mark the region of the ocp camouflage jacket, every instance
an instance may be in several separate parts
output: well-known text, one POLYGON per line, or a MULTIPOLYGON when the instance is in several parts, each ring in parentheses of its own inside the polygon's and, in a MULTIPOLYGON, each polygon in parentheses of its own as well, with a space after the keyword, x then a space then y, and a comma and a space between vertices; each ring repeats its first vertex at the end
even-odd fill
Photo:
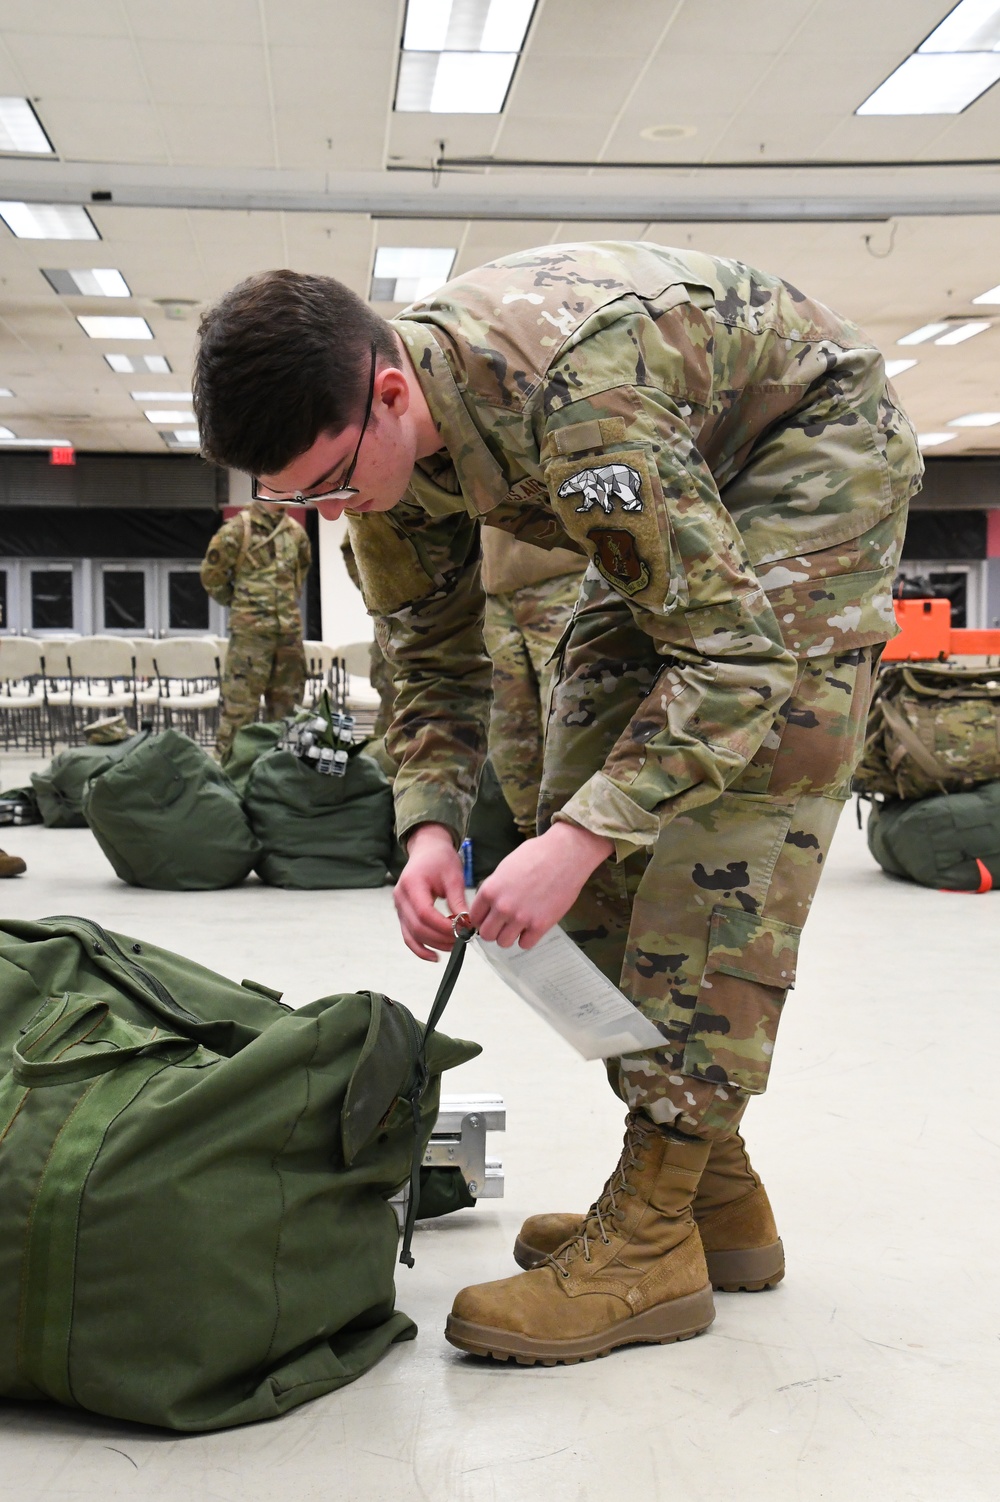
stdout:
POLYGON ((540 545, 582 547, 672 668, 669 690, 662 676, 609 757, 566 806, 562 815, 615 840, 619 855, 654 841, 665 821, 720 794, 764 739, 794 684, 800 660, 881 642, 895 634, 890 587, 901 544, 907 501, 919 484, 921 465, 912 429, 886 384, 882 357, 860 330, 781 280, 735 262, 646 244, 602 243, 546 247, 497 260, 450 283, 394 320, 442 437, 443 449, 415 467, 407 495, 391 512, 350 518, 366 600, 400 689, 388 747, 400 766, 396 788, 399 831, 433 820, 462 833, 478 775, 489 708, 490 670, 482 640, 483 595, 478 569, 480 519, 540 545))

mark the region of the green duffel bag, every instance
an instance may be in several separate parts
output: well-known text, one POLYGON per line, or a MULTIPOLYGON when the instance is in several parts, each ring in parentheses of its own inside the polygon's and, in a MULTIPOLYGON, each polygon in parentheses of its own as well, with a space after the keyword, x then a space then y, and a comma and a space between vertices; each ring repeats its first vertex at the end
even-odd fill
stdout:
POLYGON ((240 728, 235 735, 223 764, 225 774, 239 795, 243 797, 252 768, 260 757, 276 747, 294 720, 290 718, 271 722, 252 722, 240 728))
POLYGON ((961 891, 986 891, 1000 884, 1000 782, 992 782, 970 792, 929 797, 913 801, 891 800, 873 804, 867 826, 868 847, 878 863, 890 874, 933 888, 961 891))
MULTIPOLYGON (((416 1334, 412 1320, 394 1308, 398 1221, 388 1199, 409 1179, 414 1205, 420 1164, 437 1111, 441 1071, 477 1055, 479 1048, 433 1031, 457 976, 464 944, 454 950, 425 1029, 405 1008, 372 991, 327 997, 292 1013, 266 987, 240 986, 183 958, 76 918, 0 923, 0 1396, 21 1401, 47 1399, 108 1416, 185 1431, 209 1430, 271 1418, 346 1384, 370 1368, 390 1344, 416 1334)), ((400 1259, 409 1263, 410 1218, 400 1259)))
POLYGON ((73 747, 57 754, 43 772, 32 774, 30 780, 43 822, 48 828, 84 828, 87 823, 83 811, 83 801, 86 784, 91 776, 103 771, 126 752, 127 747, 132 744, 132 739, 119 743, 73 747))
POLYGON ((140 735, 121 749, 125 754, 102 771, 91 776, 84 795, 84 816, 119 878, 132 885, 167 890, 204 890, 230 887, 246 878, 261 852, 235 790, 210 756, 190 738, 171 729, 159 733, 140 735))
POLYGON ((986 669, 953 662, 932 663, 888 663, 881 668, 869 716, 864 751, 852 784, 858 793, 908 800, 967 791, 1000 778, 1000 669, 986 669))
POLYGON ((342 775, 324 775, 288 750, 277 750, 259 757, 251 769, 244 795, 244 807, 262 851, 255 869, 265 883, 279 887, 304 889, 377 887, 385 883, 392 847, 392 793, 382 770, 356 746, 348 754, 347 768, 342 775))

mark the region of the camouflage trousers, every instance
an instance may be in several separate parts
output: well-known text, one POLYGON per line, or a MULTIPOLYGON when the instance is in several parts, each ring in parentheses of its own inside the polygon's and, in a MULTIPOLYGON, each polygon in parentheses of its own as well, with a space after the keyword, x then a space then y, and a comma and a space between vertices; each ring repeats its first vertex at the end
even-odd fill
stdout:
MULTIPOLYGON (((618 1096, 656 1121, 710 1139, 734 1133, 751 1095, 764 1092, 785 996, 794 984, 798 943, 862 747, 880 645, 802 661, 792 696, 753 759, 726 792, 665 826, 654 848, 599 867, 562 923, 572 938, 664 1034, 664 1048, 608 1061, 609 1078, 618 1096)), ((575 620, 553 696, 546 743, 546 767, 539 812, 540 828, 602 762, 664 665, 620 601, 588 577, 582 607, 575 620)))
POLYGON ((215 748, 223 763, 228 758, 236 730, 257 719, 262 694, 265 702, 265 718, 270 721, 290 715, 302 698, 307 675, 302 636, 285 637, 265 632, 241 632, 231 634, 221 681, 222 706, 215 748))
POLYGON ((580 591, 580 573, 574 572, 487 598, 484 632, 487 649, 493 663, 493 701, 489 731, 489 754, 519 831, 530 836, 535 832, 537 803, 542 773, 544 727, 553 671, 553 654, 567 626, 580 591))

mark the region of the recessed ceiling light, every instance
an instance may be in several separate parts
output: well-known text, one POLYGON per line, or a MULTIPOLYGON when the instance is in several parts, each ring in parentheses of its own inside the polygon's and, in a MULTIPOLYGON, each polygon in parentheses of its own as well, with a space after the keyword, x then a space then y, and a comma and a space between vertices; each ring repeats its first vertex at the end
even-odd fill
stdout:
POLYGON ((0 99, 0 152, 21 152, 37 154, 53 154, 54 150, 28 98, 4 97, 0 99))
POLYGON ((160 435, 168 448, 175 449, 181 448, 186 449, 197 447, 200 441, 198 428, 184 428, 172 430, 162 431, 160 435))
POLYGON ((12 430, 4 426, 0 426, 0 439, 8 440, 14 438, 15 436, 12 430))
POLYGON ((125 339, 144 340, 153 338, 153 333, 145 319, 141 317, 90 316, 85 315, 76 317, 78 322, 90 338, 99 339, 125 339))
POLYGON ((1000 284, 972 299, 973 304, 1000 304, 1000 284))
POLYGON ((17 438, 12 436, 0 437, 0 445, 7 447, 57 448, 64 447, 73 447, 72 440, 61 437, 17 438))
POLYGON ((371 300, 378 302, 398 302, 409 303, 428 296, 448 280, 456 254, 455 248, 407 247, 380 246, 376 251, 370 294, 371 300))
POLYGON ((916 51, 920 53, 944 53, 1000 51, 1000 4, 995 0, 960 0, 916 51))
POLYGON ((30 204, 25 202, 5 201, 0 203, 0 216, 14 235, 19 238, 47 240, 100 240, 97 229, 85 208, 73 205, 30 204))
POLYGON ((166 401, 189 402, 193 399, 192 393, 183 391, 131 391, 131 398, 137 402, 156 401, 166 401))
POLYGON ((919 448, 924 449, 938 446, 945 443, 952 441, 957 435, 953 433, 935 432, 930 432, 917 435, 919 448))
POLYGON ((121 374, 154 373, 159 374, 168 374, 173 372, 167 358, 161 355, 130 356, 120 353, 106 353, 104 358, 114 372, 121 374))
POLYGON ((43 269, 43 274, 58 294, 65 295, 115 297, 131 297, 130 289, 119 270, 112 268, 96 268, 92 269, 43 269))
POLYGON ((945 346, 957 345, 991 327, 991 323, 987 321, 969 321, 952 328, 949 332, 934 340, 935 344, 945 346))
POLYGON ((189 411, 166 409, 152 409, 145 411, 144 416, 152 423, 159 426, 189 422, 192 415, 189 411))
POLYGON ((932 339, 936 336, 947 331, 949 327, 948 321, 928 323, 896 341, 897 346, 914 345, 922 343, 932 339))
POLYGON ((885 373, 888 379, 892 379, 909 369, 914 367, 918 363, 916 359, 899 359, 895 360, 890 360, 885 362, 885 373))
POLYGON ((0 389, 0 398, 12 398, 15 394, 11 389, 4 387, 0 389))
POLYGON ((534 8, 534 0, 408 0, 394 110, 445 113, 501 113, 534 8))
POLYGON ((949 421, 948 427, 969 428, 989 427, 1000 424, 1000 412, 980 412, 976 413, 970 413, 949 421))
POLYGON ((943 54, 912 54, 856 110, 855 115, 928 115, 961 113, 1000 78, 1000 55, 991 53, 963 52, 943 54))

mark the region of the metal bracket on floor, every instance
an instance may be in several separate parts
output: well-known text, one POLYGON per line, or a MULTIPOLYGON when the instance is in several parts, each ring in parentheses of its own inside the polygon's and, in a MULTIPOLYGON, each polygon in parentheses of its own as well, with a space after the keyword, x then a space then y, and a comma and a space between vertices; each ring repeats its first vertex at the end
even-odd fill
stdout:
MULTIPOLYGON (((476 1199, 501 1198, 504 1193, 504 1172, 501 1158, 487 1157, 487 1132, 504 1132, 506 1123, 506 1107, 501 1095, 467 1094, 460 1096, 442 1096, 436 1121, 423 1160, 423 1166, 453 1169, 461 1173, 470 1194, 476 1199)), ((408 1186, 390 1200, 403 1223, 409 1190, 408 1186)))

